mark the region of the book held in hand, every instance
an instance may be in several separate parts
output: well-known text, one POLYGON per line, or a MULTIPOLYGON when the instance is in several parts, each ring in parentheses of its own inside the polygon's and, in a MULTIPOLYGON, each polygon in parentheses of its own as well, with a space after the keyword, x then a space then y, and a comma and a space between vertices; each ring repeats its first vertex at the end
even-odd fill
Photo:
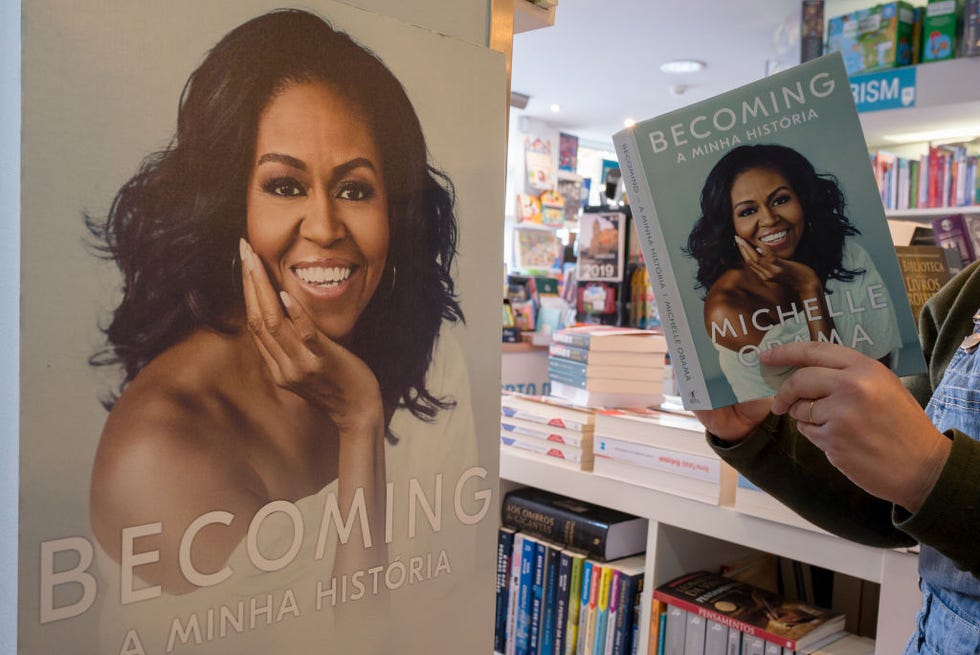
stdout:
POLYGON ((687 409, 707 409, 772 395, 793 370, 764 367, 758 353, 775 345, 803 341, 828 341, 845 345, 886 364, 899 376, 925 371, 924 361, 845 70, 839 52, 800 65, 732 91, 640 123, 613 136, 682 402, 687 409))
POLYGON ((647 519, 543 490, 528 487, 507 492, 502 503, 502 521, 504 525, 585 551, 591 556, 604 561, 622 558, 642 552, 646 549, 647 529, 647 519))

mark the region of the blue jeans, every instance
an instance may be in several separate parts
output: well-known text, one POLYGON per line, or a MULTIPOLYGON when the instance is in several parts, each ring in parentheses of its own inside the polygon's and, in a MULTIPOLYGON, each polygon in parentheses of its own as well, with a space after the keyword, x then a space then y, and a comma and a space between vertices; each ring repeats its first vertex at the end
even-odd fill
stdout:
MULTIPOLYGON (((916 628, 905 648, 904 655, 975 655, 980 653, 980 626, 977 621, 979 607, 964 608, 956 606, 949 596, 945 596, 942 591, 935 590, 923 581, 920 585, 923 596, 923 603, 916 616, 916 628)), ((963 602, 962 597, 958 597, 955 602, 963 602)))

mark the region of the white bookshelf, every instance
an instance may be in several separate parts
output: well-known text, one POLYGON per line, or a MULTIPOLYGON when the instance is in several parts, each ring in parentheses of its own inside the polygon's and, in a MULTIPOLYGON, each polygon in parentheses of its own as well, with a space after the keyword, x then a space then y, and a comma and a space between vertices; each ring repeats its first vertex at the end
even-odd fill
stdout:
POLYGON ((904 551, 863 546, 831 535, 742 514, 730 507, 711 505, 580 471, 552 465, 505 448, 501 453, 500 467, 501 493, 517 486, 533 486, 648 518, 647 579, 644 590, 639 655, 646 655, 651 589, 685 572, 702 568, 714 568, 750 549, 768 552, 846 574, 880 584, 882 602, 878 615, 876 652, 883 655, 901 651, 914 623, 914 615, 921 601, 917 586, 916 555, 904 551))

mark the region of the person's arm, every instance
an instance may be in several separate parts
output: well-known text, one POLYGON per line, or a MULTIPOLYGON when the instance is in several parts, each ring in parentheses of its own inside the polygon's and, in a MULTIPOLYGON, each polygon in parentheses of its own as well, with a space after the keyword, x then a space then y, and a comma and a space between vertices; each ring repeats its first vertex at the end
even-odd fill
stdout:
POLYGON ((796 421, 789 417, 770 414, 741 441, 734 443, 722 440, 708 432, 707 438, 712 448, 726 461, 759 486, 811 522, 837 535, 868 545, 888 547, 912 545, 916 540, 893 526, 891 519, 892 503, 872 496, 855 485, 830 463, 822 451, 800 434, 796 427, 796 421))

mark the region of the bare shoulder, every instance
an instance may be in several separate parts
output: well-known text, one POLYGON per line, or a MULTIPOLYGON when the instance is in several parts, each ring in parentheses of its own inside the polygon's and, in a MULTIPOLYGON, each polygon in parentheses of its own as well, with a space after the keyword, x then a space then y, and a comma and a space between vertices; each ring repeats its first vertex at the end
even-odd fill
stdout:
POLYGON ((704 303, 704 314, 705 328, 713 342, 723 347, 736 351, 748 345, 757 345, 764 335, 754 328, 751 319, 752 310, 759 306, 759 299, 747 290, 747 285, 741 280, 740 269, 732 269, 723 274, 710 289, 704 303))
POLYGON ((130 385, 113 408, 105 424, 96 455, 91 484, 91 517, 93 530, 104 550, 114 559, 120 560, 123 531, 140 526, 151 535, 145 547, 161 551, 158 564, 141 567, 141 577, 176 592, 190 590, 178 567, 177 552, 186 529, 196 518, 214 511, 227 512, 236 518, 227 526, 213 526, 202 530, 191 554, 198 570, 218 570, 245 533, 248 521, 266 497, 261 480, 249 464, 247 454, 235 446, 234 425, 220 409, 221 403, 214 390, 208 387, 205 376, 175 374, 172 361, 163 360, 162 366, 149 365, 130 385))

